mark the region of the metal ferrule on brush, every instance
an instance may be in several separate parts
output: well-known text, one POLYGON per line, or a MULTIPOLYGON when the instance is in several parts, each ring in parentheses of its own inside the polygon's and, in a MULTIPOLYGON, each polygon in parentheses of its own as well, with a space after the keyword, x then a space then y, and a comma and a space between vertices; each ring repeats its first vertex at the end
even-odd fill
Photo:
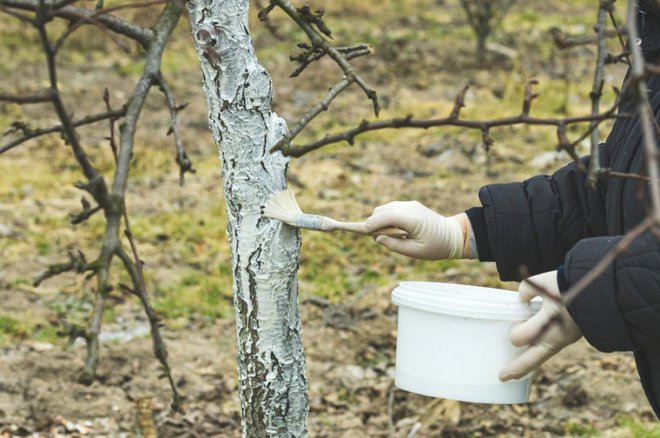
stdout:
POLYGON ((313 229, 315 230, 328 231, 334 229, 329 218, 322 216, 310 214, 297 214, 295 220, 295 226, 299 228, 313 229))

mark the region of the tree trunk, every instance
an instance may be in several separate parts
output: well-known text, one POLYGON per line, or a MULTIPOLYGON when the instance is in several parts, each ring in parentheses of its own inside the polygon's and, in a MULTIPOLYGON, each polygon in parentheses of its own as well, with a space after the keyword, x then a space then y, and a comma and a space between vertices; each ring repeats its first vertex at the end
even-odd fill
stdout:
POLYGON ((209 111, 209 123, 219 147, 227 206, 227 234, 231 244, 234 300, 238 338, 239 391, 241 400, 243 435, 251 437, 280 436, 306 436, 308 401, 300 316, 297 301, 297 270, 299 265, 300 235, 296 229, 263 217, 260 210, 272 193, 286 187, 287 159, 279 152, 272 154, 268 151, 287 131, 286 122, 271 111, 272 82, 268 72, 257 62, 248 29, 248 0, 193 0, 188 5, 193 35, 200 60, 209 111))

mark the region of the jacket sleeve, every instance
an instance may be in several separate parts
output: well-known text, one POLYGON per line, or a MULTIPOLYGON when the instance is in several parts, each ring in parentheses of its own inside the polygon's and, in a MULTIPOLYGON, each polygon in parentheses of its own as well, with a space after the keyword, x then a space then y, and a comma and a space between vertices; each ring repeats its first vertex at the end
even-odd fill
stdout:
MULTIPOLYGON (((654 234, 648 232, 632 242, 626 252, 621 255, 595 280, 581 292, 569 306, 569 311, 589 343, 601 351, 624 351, 637 350, 649 347, 656 348, 660 345, 660 242, 654 234)), ((565 257, 564 274, 569 284, 573 285, 595 266, 622 239, 621 235, 583 239, 565 257)))
MULTIPOLYGON (((536 176, 521 183, 497 184, 482 187, 479 196, 482 206, 478 213, 467 211, 475 232, 480 259, 495 261, 501 280, 520 280, 521 267, 525 266, 531 275, 556 269, 563 261, 565 255, 575 243, 584 238, 606 234, 605 200, 600 190, 592 189, 586 181, 586 173, 578 169, 576 163, 571 163, 551 175, 536 176)), ((589 161, 589 156, 580 160, 587 168, 589 161)))

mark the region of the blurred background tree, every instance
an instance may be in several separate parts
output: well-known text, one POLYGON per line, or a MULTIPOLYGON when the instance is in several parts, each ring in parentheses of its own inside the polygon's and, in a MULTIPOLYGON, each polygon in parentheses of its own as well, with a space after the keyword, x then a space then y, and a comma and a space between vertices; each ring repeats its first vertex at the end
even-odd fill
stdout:
POLYGON ((465 14, 467 21, 473 32, 476 39, 476 63, 482 63, 486 61, 487 51, 487 41, 489 37, 497 28, 510 10, 515 4, 517 0, 460 0, 461 6, 465 14))

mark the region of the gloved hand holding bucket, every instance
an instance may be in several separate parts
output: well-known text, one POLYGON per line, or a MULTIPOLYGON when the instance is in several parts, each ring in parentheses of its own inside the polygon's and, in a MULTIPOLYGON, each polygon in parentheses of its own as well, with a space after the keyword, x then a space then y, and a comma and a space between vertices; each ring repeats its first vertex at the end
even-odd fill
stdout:
MULTIPOLYGON (((393 300, 399 307, 396 383, 400 388, 427 395, 483 403, 520 403, 528 400, 532 372, 553 355, 582 336, 579 329, 562 303, 555 270, 534 276, 520 284, 518 297, 508 291, 470 286, 421 282, 402 282, 393 293, 393 300), (536 297, 546 295, 542 300, 536 297)), ((375 241, 393 251, 412 257, 429 260, 473 258, 477 255, 470 220, 465 213, 446 218, 417 202, 392 202, 376 208, 365 224, 366 232, 389 226, 405 230, 408 235, 404 239, 376 235, 375 241)))

